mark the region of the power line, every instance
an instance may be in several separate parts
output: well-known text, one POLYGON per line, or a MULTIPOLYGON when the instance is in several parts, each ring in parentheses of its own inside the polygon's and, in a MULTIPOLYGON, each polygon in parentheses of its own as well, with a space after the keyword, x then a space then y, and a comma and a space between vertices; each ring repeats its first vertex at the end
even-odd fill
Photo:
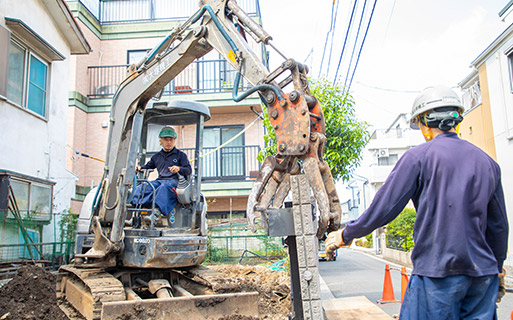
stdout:
POLYGON ((350 61, 348 66, 346 75, 344 83, 344 87, 345 87, 348 79, 350 70, 351 70, 351 66, 353 61, 355 50, 357 46, 358 42, 358 39, 360 35, 361 26, 363 21, 367 3, 367 0, 365 0, 363 7, 362 12, 357 31, 353 48, 351 55, 350 61))
POLYGON ((354 3, 349 22, 345 37, 344 42, 340 56, 337 68, 335 74, 333 82, 333 86, 334 84, 335 86, 338 73, 341 63, 344 52, 347 42, 348 36, 349 38, 349 33, 351 28, 354 15, 354 14, 358 0, 355 0, 354 3))
POLYGON ((357 60, 355 64, 351 78, 351 79, 347 88, 347 90, 348 92, 351 86, 357 68, 362 50, 371 24, 377 1, 378 0, 375 0, 373 5, 369 20, 360 49, 358 55, 357 60))
POLYGON ((318 77, 320 78, 320 76, 322 72, 322 68, 326 50, 328 39, 333 27, 334 14, 335 2, 334 0, 332 6, 331 15, 330 28, 326 35, 326 38, 323 50, 323 53, 320 66, 318 77))
POLYGON ((383 91, 399 93, 417 94, 421 92, 422 91, 408 90, 399 90, 395 89, 385 88, 374 86, 368 85, 358 81, 356 81, 357 84, 370 88, 383 91))
POLYGON ((385 37, 384 35, 383 39, 384 41, 387 37, 387 36, 389 29, 392 18, 395 8, 396 4, 396 0, 394 0, 393 4, 387 25, 385 33, 385 37))
POLYGON ((340 1, 337 4, 336 10, 335 11, 335 15, 333 23, 333 29, 331 38, 330 51, 329 56, 327 69, 327 73, 329 73, 330 66, 331 60, 332 55, 333 43, 335 37, 336 21, 337 21, 338 9, 340 1))

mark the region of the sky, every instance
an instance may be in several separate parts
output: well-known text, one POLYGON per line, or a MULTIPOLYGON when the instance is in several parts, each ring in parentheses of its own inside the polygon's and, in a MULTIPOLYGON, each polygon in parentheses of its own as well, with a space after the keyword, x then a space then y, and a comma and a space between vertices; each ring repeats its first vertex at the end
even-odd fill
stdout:
MULTIPOLYGON (((454 87, 472 71, 470 64, 508 25, 497 15, 509 0, 382 0, 377 2, 368 32, 355 73, 350 90, 354 98, 358 117, 371 125, 371 129, 387 128, 399 113, 410 112, 414 98, 425 87, 436 84, 443 84, 454 87)), ((310 77, 324 76, 333 81, 343 46, 354 2, 337 0, 333 7, 333 0, 260 0, 260 4, 264 29, 273 37, 272 43, 287 56, 310 66, 310 77), (331 25, 332 8, 338 7, 335 22, 327 42, 326 37, 331 25)), ((353 27, 347 39, 337 78, 343 83, 349 70, 349 79, 353 69, 374 0, 359 0, 353 16, 353 27), (367 5, 351 68, 348 68, 358 26, 365 1, 367 5)), ((272 70, 284 60, 271 50, 270 64, 272 70)))

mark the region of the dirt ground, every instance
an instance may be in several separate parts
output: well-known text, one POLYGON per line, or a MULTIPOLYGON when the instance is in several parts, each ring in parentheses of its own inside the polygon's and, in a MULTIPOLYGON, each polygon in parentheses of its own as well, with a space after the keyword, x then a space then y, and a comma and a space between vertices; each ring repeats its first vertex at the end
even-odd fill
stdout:
MULTIPOLYGON (((0 288, 0 320, 24 320, 28 319, 53 320, 65 320, 69 318, 58 308, 55 287, 56 276, 40 267, 32 265, 27 265, 19 268, 18 273, 12 280, 0 288)), ((223 274, 222 287, 213 289, 219 292, 242 292, 259 291, 259 307, 260 318, 253 317, 227 316, 218 320, 280 320, 287 319, 291 309, 289 278, 288 274, 284 272, 273 272, 267 268, 258 266, 224 265, 208 266, 223 274)))
POLYGON ((12 280, 0 288, 0 320, 23 320, 27 319, 42 320, 67 320, 67 316, 63 313, 57 305, 57 301, 55 289, 56 276, 53 274, 37 266, 31 265, 27 265, 19 268, 18 273, 12 280))
POLYGON ((223 274, 226 275, 224 288, 232 288, 225 291, 228 292, 242 292, 259 291, 259 303, 258 308, 261 319, 270 320, 280 320, 287 319, 291 309, 290 284, 290 280, 289 275, 285 272, 273 272, 266 267, 256 266, 228 265, 210 266, 210 268, 214 269, 223 274))

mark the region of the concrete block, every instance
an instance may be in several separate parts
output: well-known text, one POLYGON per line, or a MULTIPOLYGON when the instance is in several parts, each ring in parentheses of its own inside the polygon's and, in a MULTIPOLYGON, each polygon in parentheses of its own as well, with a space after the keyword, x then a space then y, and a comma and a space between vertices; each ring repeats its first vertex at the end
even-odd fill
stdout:
POLYGON ((317 268, 301 268, 300 266, 299 270, 300 274, 301 290, 303 300, 311 300, 320 299, 320 285, 319 274, 317 268), (311 278, 309 281, 308 281, 306 276, 308 272, 311 278))
POLYGON ((290 178, 290 186, 292 198, 292 203, 293 205, 297 205, 300 204, 301 195, 300 192, 299 180, 298 175, 291 175, 290 178))

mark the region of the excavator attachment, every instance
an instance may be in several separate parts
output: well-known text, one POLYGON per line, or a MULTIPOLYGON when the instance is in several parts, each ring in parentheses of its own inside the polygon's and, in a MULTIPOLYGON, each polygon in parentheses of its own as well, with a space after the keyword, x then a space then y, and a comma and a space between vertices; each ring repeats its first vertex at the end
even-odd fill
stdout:
POLYGON ((311 95, 306 78, 307 68, 300 64, 289 59, 276 71, 267 78, 273 79, 288 69, 292 72, 287 81, 293 83, 295 90, 288 95, 283 95, 284 100, 278 101, 271 91, 265 98, 267 103, 270 121, 276 133, 277 147, 278 152, 276 156, 268 156, 262 164, 260 172, 254 184, 248 199, 247 211, 248 223, 251 230, 256 231, 255 220, 259 211, 263 227, 267 230, 268 226, 267 208, 279 208, 282 204, 290 189, 289 176, 303 171, 306 175, 319 209, 317 236, 322 239, 326 231, 334 231, 340 229, 341 208, 334 181, 327 163, 323 160, 324 148, 326 144, 325 125, 322 109, 317 99, 311 95))

